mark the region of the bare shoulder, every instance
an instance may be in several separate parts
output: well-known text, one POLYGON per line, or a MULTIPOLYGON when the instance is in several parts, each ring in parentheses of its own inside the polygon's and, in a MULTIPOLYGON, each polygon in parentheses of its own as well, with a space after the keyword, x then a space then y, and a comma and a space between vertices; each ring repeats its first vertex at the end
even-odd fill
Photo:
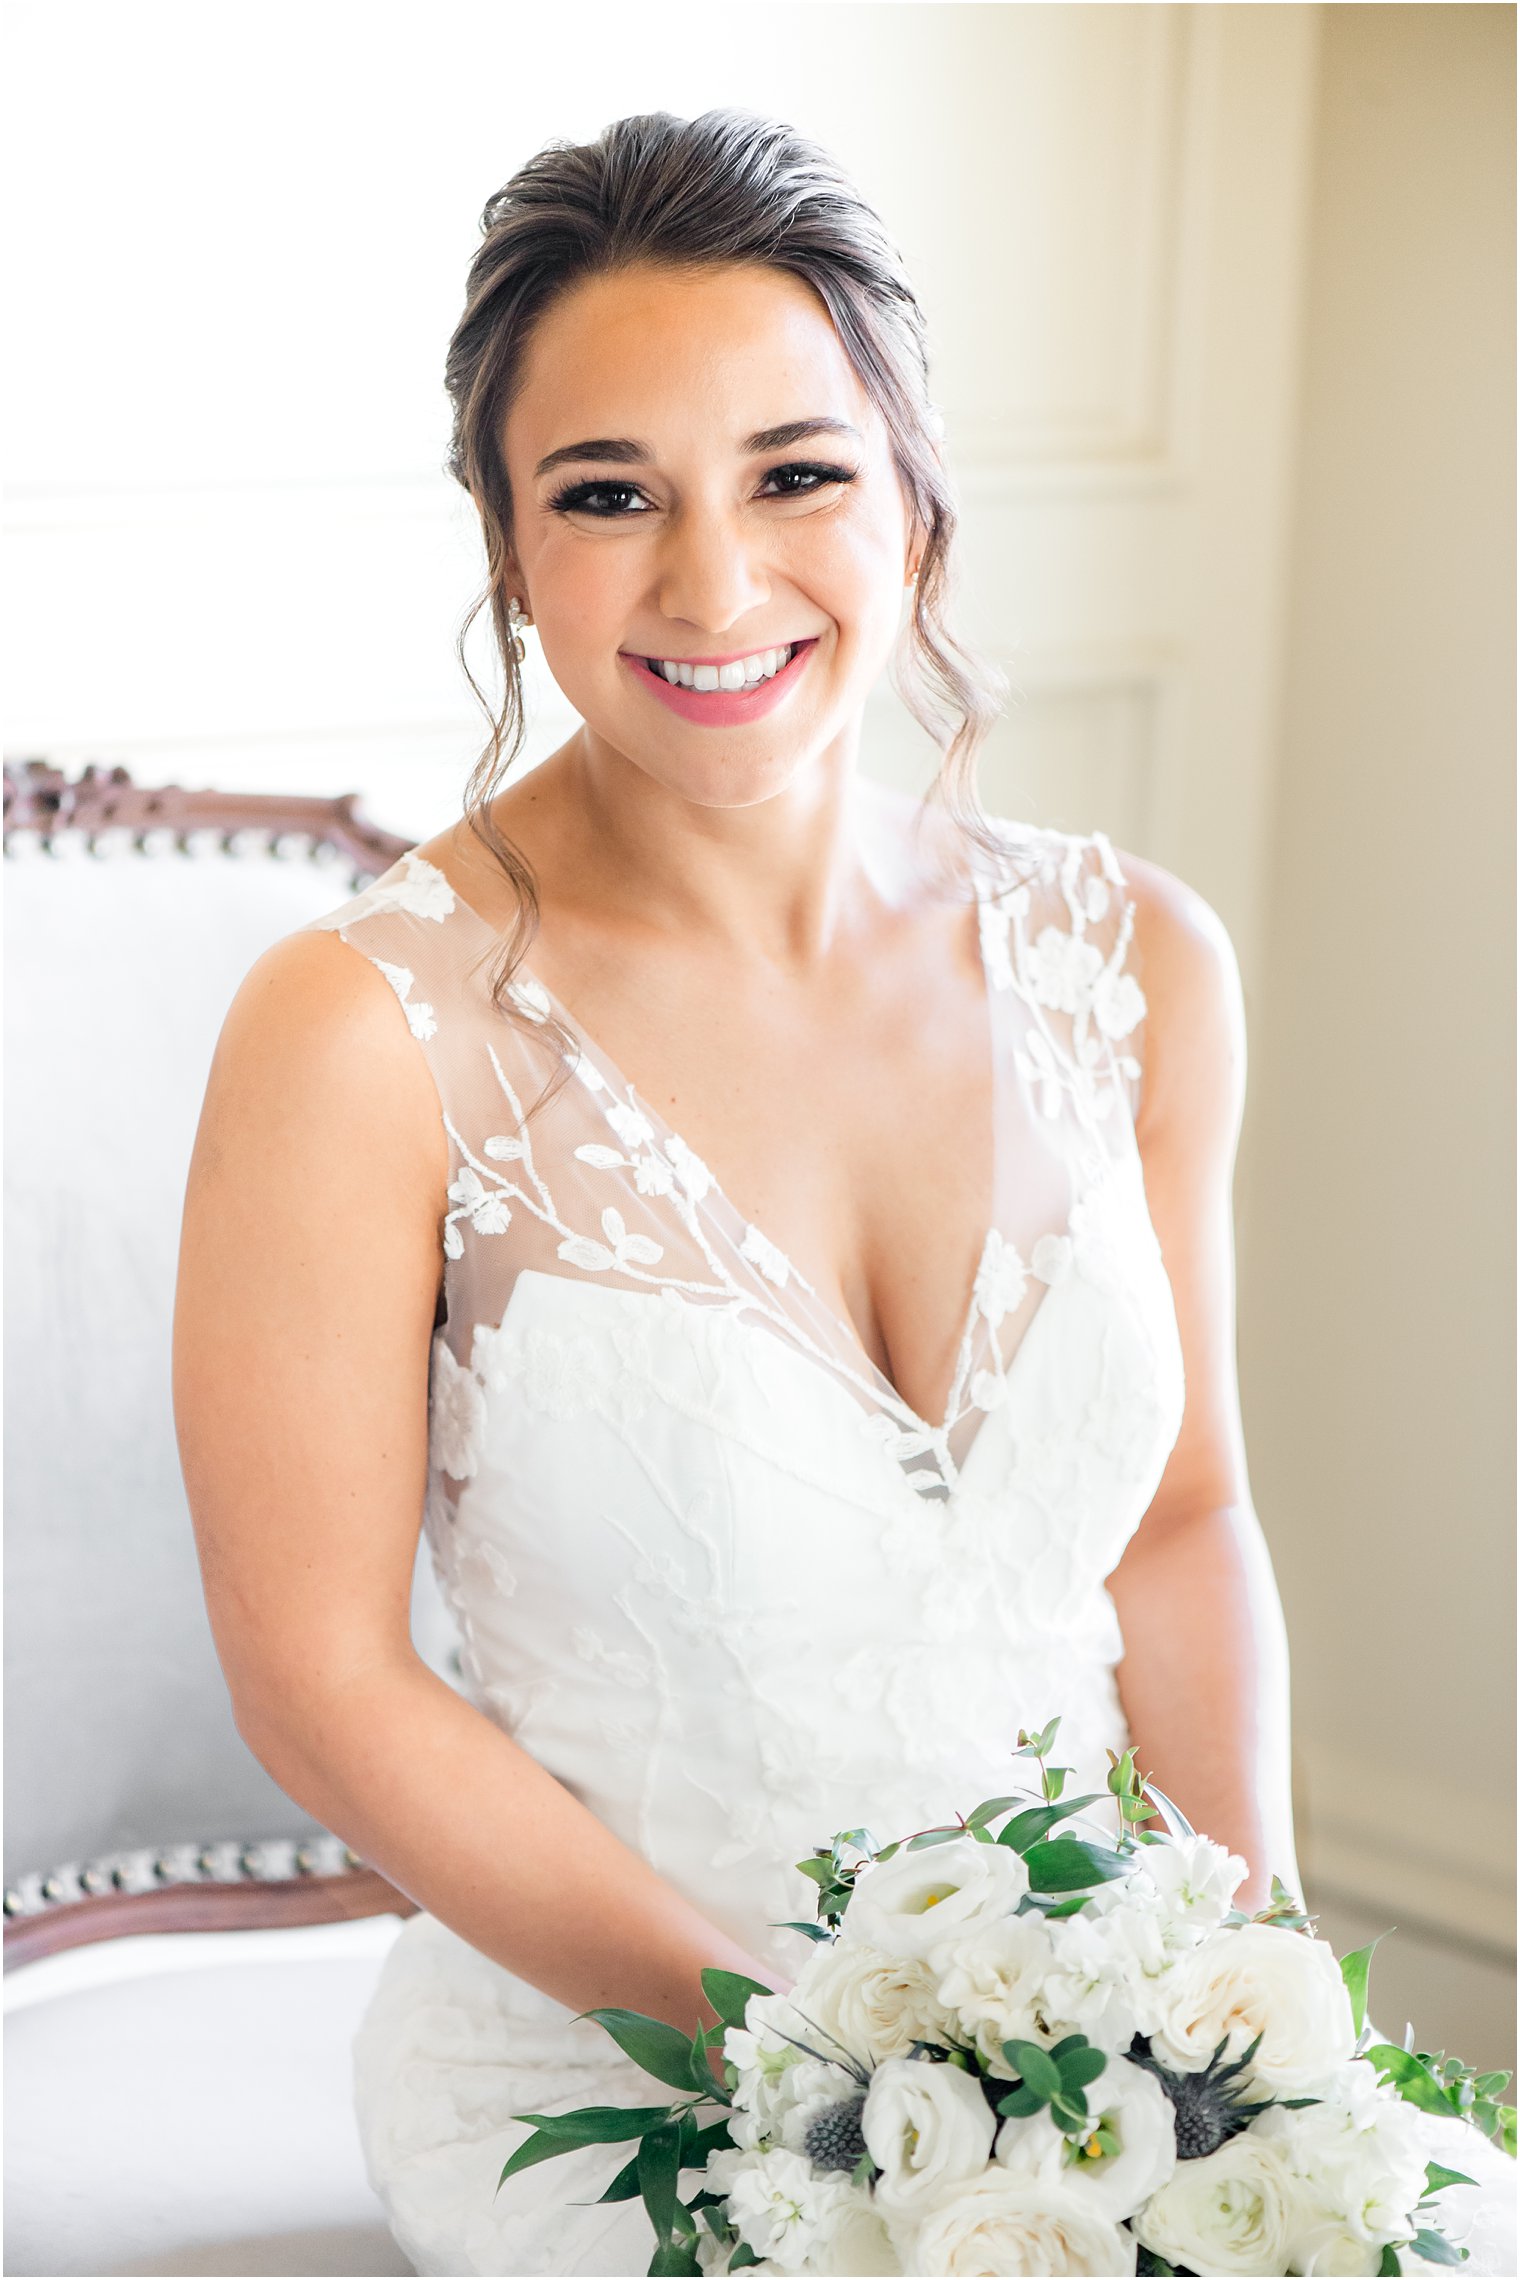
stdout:
POLYGON ((1232 939, 1219 913, 1201 893, 1163 866, 1125 851, 1114 850, 1128 899, 1134 904, 1133 966, 1147 1000, 1141 1122, 1158 1119, 1171 1107, 1194 1113, 1211 1102, 1226 1122, 1238 1120, 1244 1088, 1246 1048, 1244 1008, 1238 962, 1232 939))
POLYGON ((198 1152, 219 1134, 300 1150, 327 1142, 346 1153, 362 1142, 366 1160, 364 1176, 392 1164, 441 1170, 446 1160, 434 1083, 393 989, 371 960, 329 929, 289 934, 264 951, 243 978, 225 1018, 211 1069, 198 1152))

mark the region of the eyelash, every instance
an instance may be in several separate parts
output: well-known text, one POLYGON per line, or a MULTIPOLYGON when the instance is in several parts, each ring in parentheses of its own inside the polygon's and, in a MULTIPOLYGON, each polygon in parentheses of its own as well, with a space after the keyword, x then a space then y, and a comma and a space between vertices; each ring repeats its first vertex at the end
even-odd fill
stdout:
MULTIPOLYGON (((558 512, 586 512, 602 520, 638 519, 634 516, 590 507, 586 503, 590 497, 611 493, 636 493, 638 487, 630 482, 608 479, 600 481, 584 480, 566 485, 549 499, 551 509, 558 512)), ((813 496, 818 489, 830 484, 844 485, 856 480, 856 471, 843 466, 819 462, 790 462, 769 470, 767 479, 804 474, 818 479, 811 488, 771 493, 771 497, 804 498, 813 496)))

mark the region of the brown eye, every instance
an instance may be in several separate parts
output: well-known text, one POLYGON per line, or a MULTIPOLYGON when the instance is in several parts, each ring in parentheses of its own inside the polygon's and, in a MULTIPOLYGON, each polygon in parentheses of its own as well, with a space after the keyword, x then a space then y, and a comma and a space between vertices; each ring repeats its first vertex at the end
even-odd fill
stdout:
POLYGON ((554 494, 549 501, 552 510, 561 513, 584 512, 602 519, 630 519, 626 509, 604 504, 607 500, 634 500, 643 498, 643 494, 633 484, 603 480, 572 483, 554 494))

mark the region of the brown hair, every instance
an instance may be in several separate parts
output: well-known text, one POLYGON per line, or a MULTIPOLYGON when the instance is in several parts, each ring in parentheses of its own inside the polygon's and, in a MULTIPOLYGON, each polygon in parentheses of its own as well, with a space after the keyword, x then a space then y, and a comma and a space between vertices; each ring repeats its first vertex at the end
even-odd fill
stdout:
POLYGON ((490 735, 466 789, 466 819, 498 860, 516 891, 518 910, 493 987, 499 1002, 539 923, 536 888, 530 866, 496 826, 488 807, 521 747, 525 728, 521 678, 505 583, 513 507, 501 441, 533 326, 557 296, 582 279, 638 264, 697 267, 753 262, 786 271, 812 286, 829 313, 852 365, 885 422, 899 478, 923 541, 910 621, 891 667, 891 684, 943 753, 933 793, 972 840, 987 849, 1000 844, 976 797, 975 757, 1007 694, 1004 677, 957 642, 945 623, 950 547, 958 518, 935 443, 939 422, 929 398, 925 323, 899 254, 877 216, 829 154, 787 125, 725 107, 688 121, 662 111, 619 119, 590 144, 549 143, 486 203, 464 311, 449 345, 445 379, 455 415, 447 465, 479 509, 488 579, 460 629, 459 658, 490 723, 490 735), (468 629, 488 602, 505 676, 501 704, 493 711, 464 657, 468 629))

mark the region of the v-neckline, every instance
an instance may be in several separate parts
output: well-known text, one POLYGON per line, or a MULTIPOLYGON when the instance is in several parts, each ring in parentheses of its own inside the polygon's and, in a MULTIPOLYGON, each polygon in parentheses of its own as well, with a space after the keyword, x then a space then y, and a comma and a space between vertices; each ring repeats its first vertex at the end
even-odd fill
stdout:
MULTIPOLYGON (((927 1446, 948 1460, 948 1438, 963 1412, 969 1343, 975 1335, 982 1270, 989 1240, 998 1231, 996 1213, 1002 1140, 1000 1045, 994 982, 981 923, 982 897, 977 893, 971 906, 977 917, 977 964, 982 983, 989 1078, 990 1166, 989 1216, 979 1244, 966 1301, 957 1320, 951 1375, 940 1421, 932 1421, 917 1411, 868 1352, 853 1318, 821 1297, 784 1248, 736 1203, 705 1157, 698 1158, 709 1176, 710 1188, 743 1227, 752 1231, 784 1261, 789 1275, 843 1336, 884 1407, 925 1438, 927 1446)), ((525 959, 514 968, 511 987, 518 990, 530 982, 583 1054, 654 1129, 664 1148, 672 1140, 694 1158, 697 1153, 629 1081, 617 1062, 525 959)), ((436 865, 458 908, 499 946, 502 934, 436 865)))

